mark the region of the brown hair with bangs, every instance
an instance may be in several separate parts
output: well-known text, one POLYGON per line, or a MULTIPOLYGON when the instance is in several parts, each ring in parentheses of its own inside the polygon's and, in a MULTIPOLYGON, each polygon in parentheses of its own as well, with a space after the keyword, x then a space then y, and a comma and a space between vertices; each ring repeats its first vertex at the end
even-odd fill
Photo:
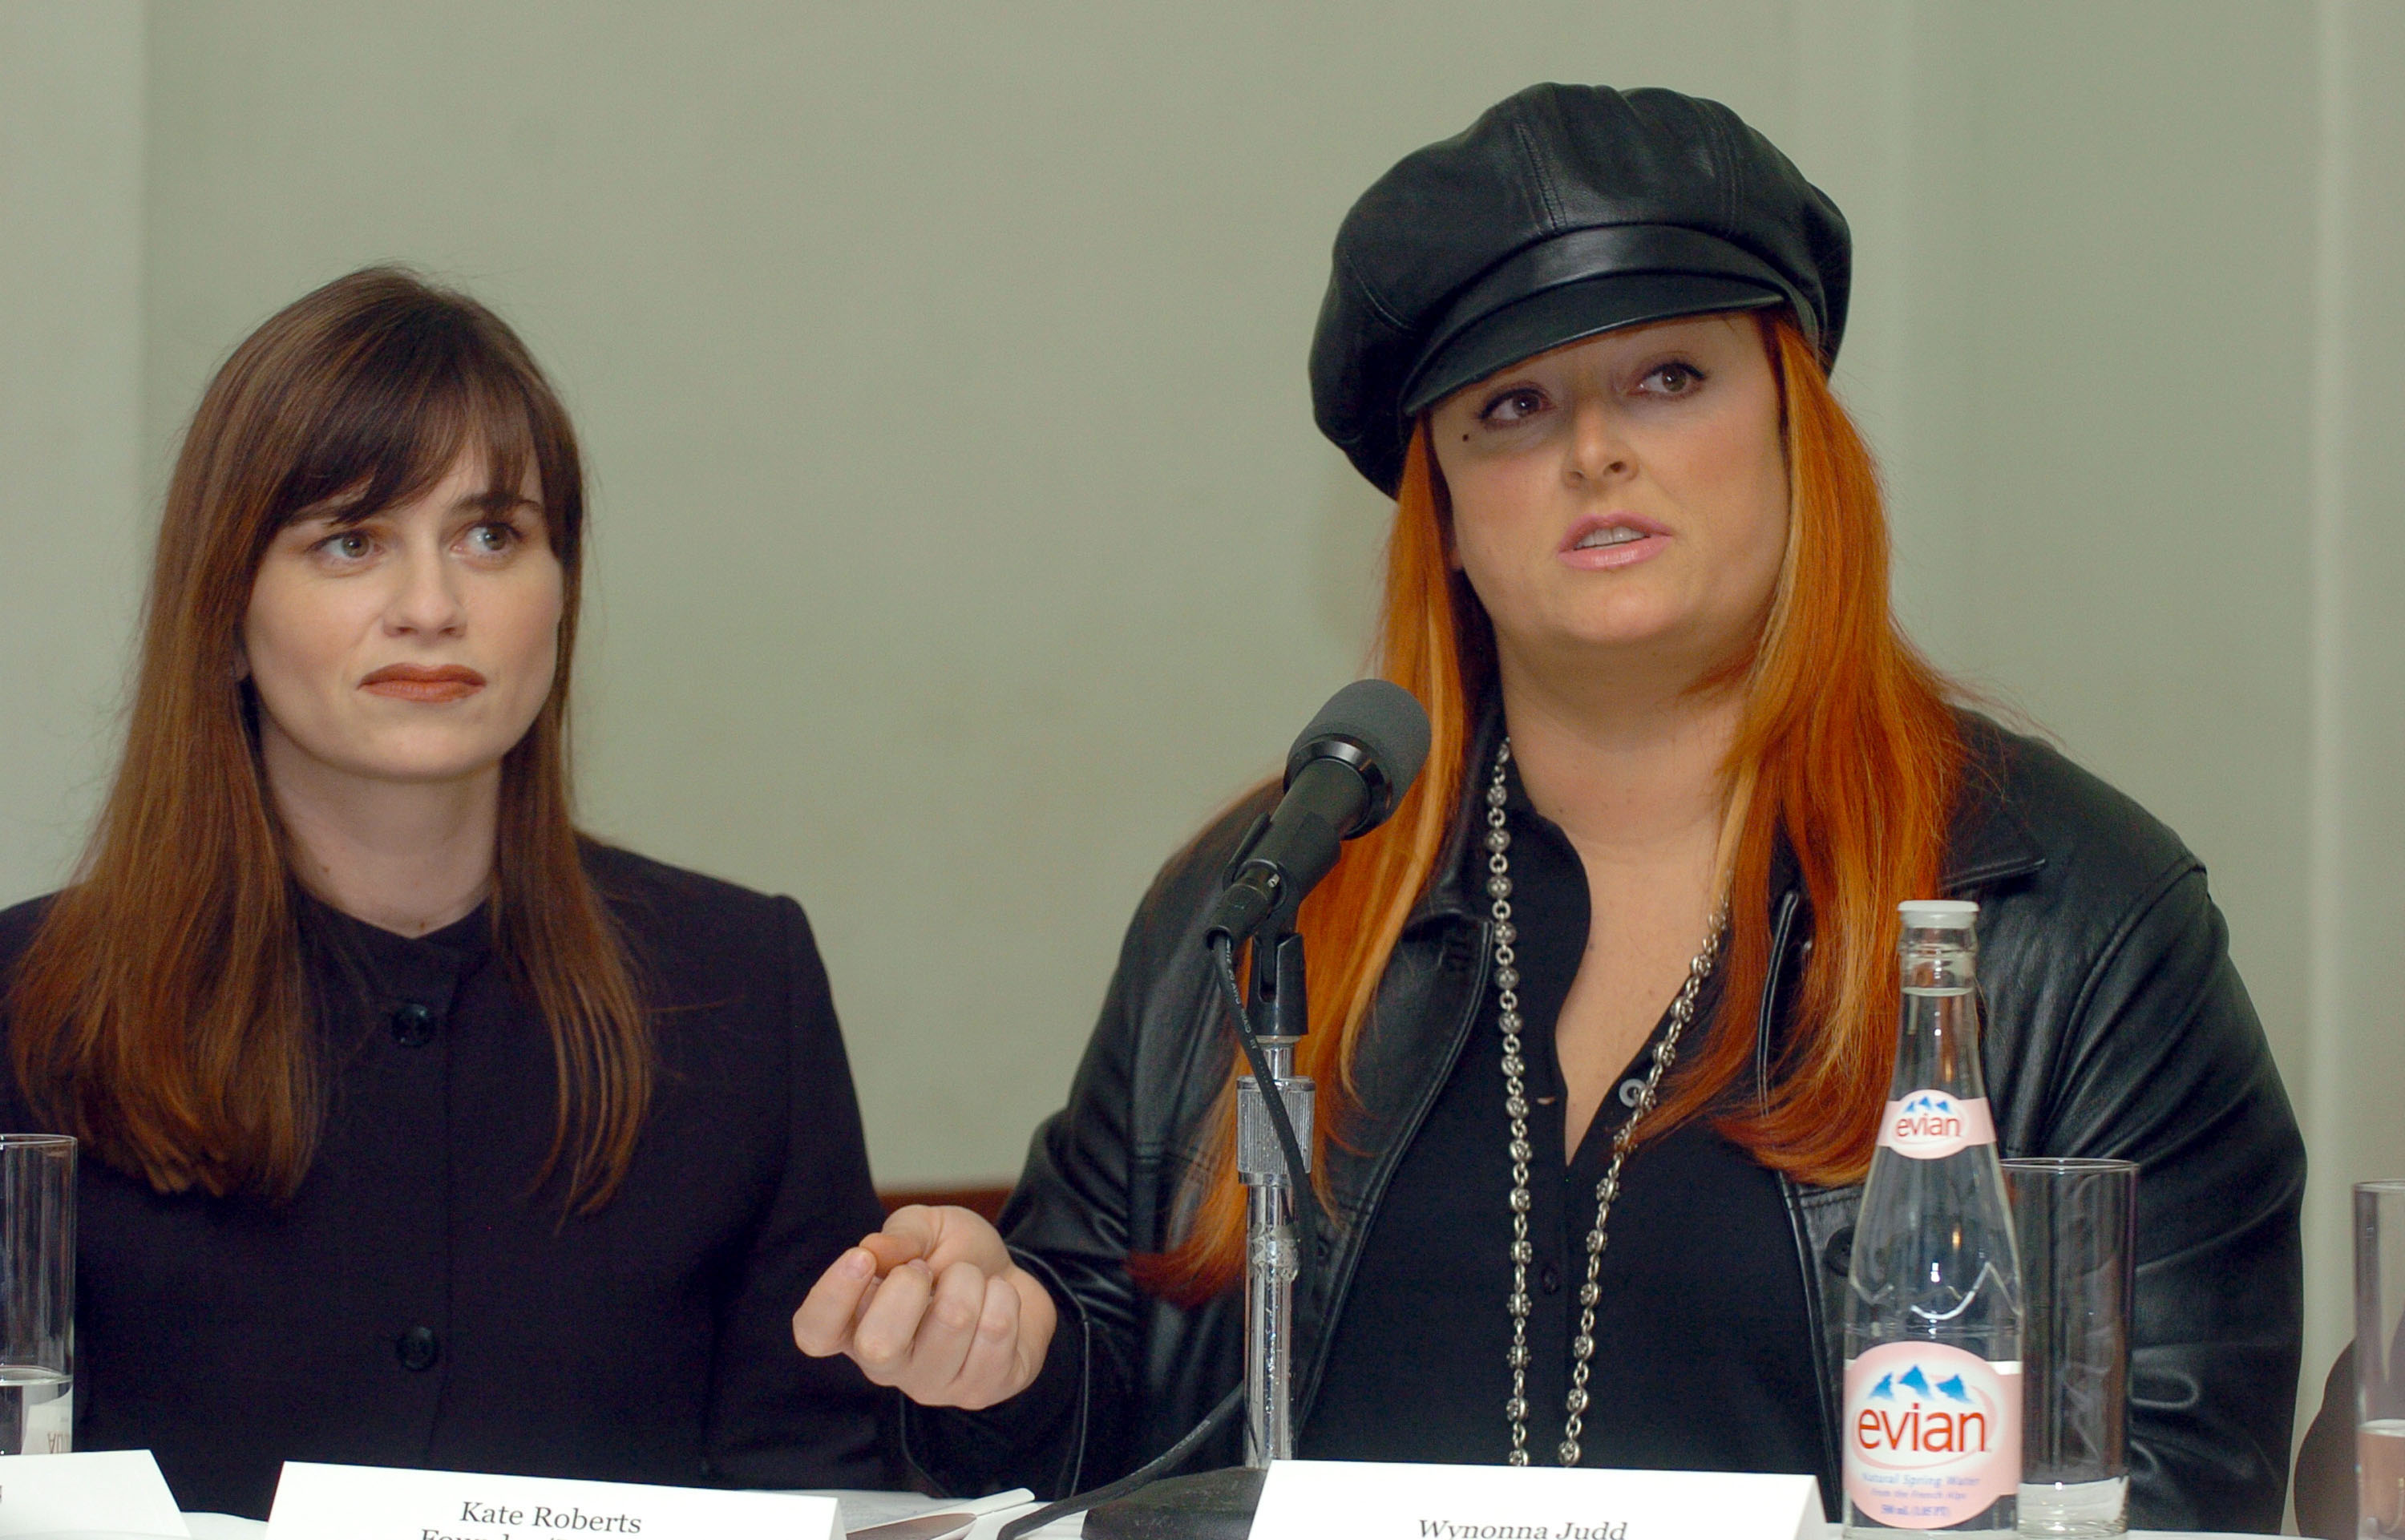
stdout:
POLYGON ((8 996, 12 1065, 34 1108, 107 1162, 165 1193, 246 1194, 288 1201, 310 1169, 326 1105, 324 1056, 306 986, 287 839, 263 780, 253 687, 240 680, 241 629, 259 568, 276 532, 303 515, 361 517, 423 495, 466 453, 485 456, 490 487, 514 492, 529 467, 538 478, 545 533, 564 574, 556 678, 533 726, 502 760, 490 912, 497 954, 550 1027, 557 1073, 555 1137, 536 1186, 564 1175, 566 1202, 584 1213, 605 1205, 626 1172, 651 1097, 651 1029, 623 942, 583 863, 569 795, 568 706, 583 555, 584 492, 578 445, 564 408, 520 339, 478 303, 396 269, 373 267, 329 283, 267 320, 222 365, 198 406, 176 465, 161 524, 124 755, 74 883, 50 902, 8 996))

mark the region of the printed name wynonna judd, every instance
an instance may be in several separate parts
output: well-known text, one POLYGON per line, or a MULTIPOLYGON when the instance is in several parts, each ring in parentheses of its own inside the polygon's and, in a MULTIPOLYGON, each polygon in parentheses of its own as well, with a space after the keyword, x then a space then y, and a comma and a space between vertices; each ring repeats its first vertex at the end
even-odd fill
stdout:
POLYGON ((1490 1523, 1464 1523, 1452 1520, 1421 1519, 1419 1533, 1423 1540, 1629 1540, 1627 1520, 1589 1522, 1567 1521, 1556 1527, 1532 1524, 1490 1523))

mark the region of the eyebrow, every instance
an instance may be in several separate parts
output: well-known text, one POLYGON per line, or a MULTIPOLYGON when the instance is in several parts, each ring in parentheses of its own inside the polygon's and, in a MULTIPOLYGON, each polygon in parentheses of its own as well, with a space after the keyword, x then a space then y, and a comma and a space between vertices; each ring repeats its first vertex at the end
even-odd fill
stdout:
MULTIPOLYGON (((340 494, 297 511, 287 519, 284 528, 321 522, 340 526, 351 525, 390 511, 394 503, 367 506, 359 497, 340 494)), ((531 510, 540 518, 547 514, 541 502, 495 485, 456 500, 446 512, 474 511, 496 516, 522 509, 531 510)))
POLYGON ((542 503, 538 500, 499 487, 492 487, 481 492, 462 497, 452 505, 452 512, 477 511, 491 515, 502 515, 527 508, 539 516, 544 512, 542 503))

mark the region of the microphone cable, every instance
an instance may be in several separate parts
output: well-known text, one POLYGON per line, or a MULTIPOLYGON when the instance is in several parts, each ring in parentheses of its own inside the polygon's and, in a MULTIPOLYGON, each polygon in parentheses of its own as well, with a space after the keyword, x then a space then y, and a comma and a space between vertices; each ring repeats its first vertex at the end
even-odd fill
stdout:
POLYGON ((1282 1095, 1276 1095, 1264 1053, 1245 1005, 1234 965, 1233 939, 1222 934, 1214 940, 1215 973, 1223 999, 1234 1023, 1245 1057, 1262 1096, 1296 1198, 1296 1212, 1305 1253, 1310 1251, 1326 1217, 1282 1095))
POLYGON ((1199 1423, 1163 1453, 1128 1475, 1104 1487, 1059 1500, 1003 1524, 996 1533, 996 1540, 1018 1540, 1050 1523, 1130 1494, 1174 1471, 1244 1408, 1245 1387, 1241 1383, 1232 1389, 1199 1423))

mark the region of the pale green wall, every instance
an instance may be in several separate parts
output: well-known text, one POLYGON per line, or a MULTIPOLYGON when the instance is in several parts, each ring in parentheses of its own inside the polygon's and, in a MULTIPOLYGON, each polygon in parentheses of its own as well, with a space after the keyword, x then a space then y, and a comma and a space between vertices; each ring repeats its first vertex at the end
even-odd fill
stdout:
POLYGON ((517 322, 566 389, 598 478, 596 624, 583 666, 582 770, 590 822, 649 853, 800 897, 816 921, 846 1018, 879 1177, 892 1183, 1004 1176, 1067 1080, 1130 908, 1160 857, 1255 773, 1360 658, 1382 506, 1310 428, 1301 363, 1336 219, 1384 165, 1538 78, 1668 84, 1724 98, 1787 148, 1852 216, 1860 245, 1856 312, 1838 381, 1884 455, 1897 501, 1902 608, 1942 661, 2025 712, 2176 827, 2205 858, 2314 1149, 2314 1372, 2344 1335, 2344 1181, 2405 1169, 2389 1095, 2405 1079, 2395 868, 2405 826, 2405 9, 2379 0, 2047 0, 1984 7, 1950 0, 1554 0, 1512 6, 706 5, 239 3, 0 4, 0 901, 58 882, 104 756, 147 509, 200 384, 250 325, 308 287, 365 261, 400 258, 467 284, 517 322))
POLYGON ((74 7, 0 0, 0 904, 55 884, 79 845, 97 788, 115 751, 116 712, 143 563, 142 233, 145 118, 143 8, 132 0, 102 0, 74 7))
POLYGON ((310 286, 366 261, 401 257, 469 284, 519 324, 561 381, 586 438, 598 487, 598 624, 582 664, 582 778, 593 824, 654 855, 800 897, 817 924, 850 1032, 880 1178, 1002 1177, 1067 1081, 1132 905, 1158 862, 1218 803, 1277 761, 1297 725, 1359 665, 1384 505, 1311 428, 1301 366, 1335 224, 1356 192, 1394 159, 1540 75, 1620 76, 1723 93, 1783 134, 1800 87, 1786 6, 1751 0, 1668 15, 1653 5, 1542 4, 1498 29, 1439 6, 1385 7, 1385 24, 1280 4, 1176 7, 944 4, 879 7, 166 4, 151 11, 147 438, 165 444, 218 360, 257 319, 310 286))

